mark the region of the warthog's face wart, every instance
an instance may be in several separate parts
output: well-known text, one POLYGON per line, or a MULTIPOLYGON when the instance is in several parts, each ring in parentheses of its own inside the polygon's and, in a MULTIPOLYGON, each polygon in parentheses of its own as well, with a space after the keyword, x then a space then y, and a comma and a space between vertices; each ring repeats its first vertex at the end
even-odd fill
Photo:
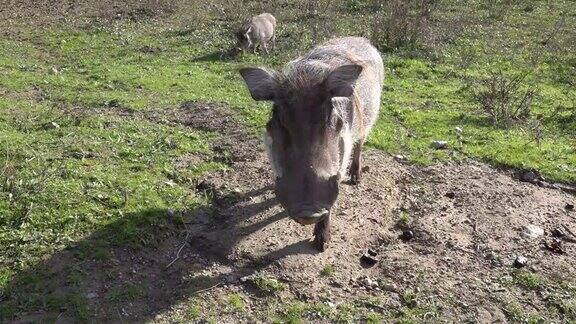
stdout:
POLYGON ((300 80, 295 80, 289 76, 273 75, 261 69, 243 69, 241 72, 255 100, 273 100, 272 116, 266 126, 265 141, 270 161, 276 175, 276 194, 279 201, 293 219, 302 224, 313 224, 327 216, 337 197, 339 180, 344 174, 349 160, 352 147, 350 131, 353 115, 352 101, 348 98, 352 93, 351 83, 356 80, 362 68, 353 64, 338 69, 322 79, 322 81, 311 85, 304 81, 308 76, 299 75, 300 80))

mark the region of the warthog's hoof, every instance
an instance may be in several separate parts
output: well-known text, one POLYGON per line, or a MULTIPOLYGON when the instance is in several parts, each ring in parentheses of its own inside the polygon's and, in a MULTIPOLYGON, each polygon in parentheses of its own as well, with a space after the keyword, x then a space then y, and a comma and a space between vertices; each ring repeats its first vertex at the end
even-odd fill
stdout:
POLYGON ((318 235, 316 236, 315 237, 313 243, 316 249, 317 249, 321 252, 324 252, 328 247, 328 242, 324 236, 322 235, 318 235))
POLYGON ((330 238, 330 228, 329 217, 326 217, 325 219, 319 222, 315 225, 314 232, 315 237, 313 243, 316 248, 323 253, 327 249, 330 238))

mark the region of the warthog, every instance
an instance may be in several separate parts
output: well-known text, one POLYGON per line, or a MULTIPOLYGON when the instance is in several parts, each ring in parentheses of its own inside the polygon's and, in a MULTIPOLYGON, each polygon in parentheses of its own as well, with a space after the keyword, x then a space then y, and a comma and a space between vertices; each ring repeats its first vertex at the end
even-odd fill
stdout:
POLYGON ((252 49, 255 54, 258 46, 259 47, 264 49, 265 53, 269 53, 268 48, 268 44, 270 41, 273 49, 275 48, 275 35, 276 21, 275 17, 268 13, 263 13, 246 20, 238 30, 237 29, 236 36, 238 41, 237 50, 247 50, 252 49))
POLYGON ((275 188, 276 196, 291 218, 301 224, 316 224, 314 231, 314 244, 323 251, 330 239, 330 211, 337 198, 339 181, 348 175, 351 183, 358 184, 361 174, 361 149, 367 135, 377 119, 384 76, 382 59, 378 51, 366 39, 357 37, 337 38, 315 48, 306 55, 287 64, 282 72, 269 72, 260 68, 243 68, 240 72, 254 101, 266 100, 273 102, 272 116, 266 125, 265 142, 271 164, 276 175, 275 188))

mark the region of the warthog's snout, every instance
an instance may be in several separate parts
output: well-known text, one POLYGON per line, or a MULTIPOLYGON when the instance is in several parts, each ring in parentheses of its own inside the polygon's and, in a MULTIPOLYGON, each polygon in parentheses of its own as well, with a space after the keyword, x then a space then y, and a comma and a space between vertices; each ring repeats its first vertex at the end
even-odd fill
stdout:
POLYGON ((314 224, 320 221, 330 213, 326 208, 304 208, 295 213, 291 213, 290 216, 292 218, 297 222, 302 225, 307 225, 314 224))

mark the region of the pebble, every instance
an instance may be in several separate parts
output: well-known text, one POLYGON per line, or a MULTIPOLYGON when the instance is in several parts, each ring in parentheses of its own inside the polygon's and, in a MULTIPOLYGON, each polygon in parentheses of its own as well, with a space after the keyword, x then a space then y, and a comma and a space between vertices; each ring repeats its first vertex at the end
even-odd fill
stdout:
POLYGON ((519 268, 523 267, 527 265, 527 260, 524 256, 518 255, 520 256, 517 256, 514 262, 514 266, 517 268, 519 268))
POLYGON ((535 172, 531 171, 530 171, 523 173, 521 176, 521 181, 528 182, 534 182, 537 180, 538 176, 535 172))
POLYGON ((447 141, 432 141, 431 144, 432 147, 436 149, 445 149, 447 146, 447 141))
POLYGON ((227 283, 236 283, 240 280, 241 280, 237 274, 232 273, 230 274, 226 274, 224 278, 227 283))
POLYGON ((544 235, 544 229, 541 228, 535 225, 529 224, 524 227, 520 235, 525 238, 530 239, 535 239, 539 237, 544 235))
POLYGON ((372 287, 373 283, 373 282, 369 277, 365 277, 367 278, 364 278, 362 282, 365 286, 372 287))
POLYGON ((378 261, 378 259, 374 256, 371 255, 367 253, 363 254, 360 260, 361 262, 362 263, 370 267, 374 266, 378 261))
POLYGON ((388 283, 383 285, 382 284, 382 289, 386 291, 394 292, 398 292, 399 290, 398 286, 393 283, 388 283))
POLYGON ((405 230, 402 232, 401 239, 402 239, 407 241, 412 239, 414 236, 414 234, 412 230, 405 230))
POLYGON ((46 129, 59 129, 60 127, 60 125, 55 122, 51 122, 44 125, 45 130, 46 129))
POLYGON ((86 294, 86 298, 90 299, 94 299, 98 297, 98 294, 93 292, 90 292, 86 294))
POLYGON ((498 260, 499 258, 498 254, 494 251, 489 252, 486 256, 486 259, 494 261, 498 260))

